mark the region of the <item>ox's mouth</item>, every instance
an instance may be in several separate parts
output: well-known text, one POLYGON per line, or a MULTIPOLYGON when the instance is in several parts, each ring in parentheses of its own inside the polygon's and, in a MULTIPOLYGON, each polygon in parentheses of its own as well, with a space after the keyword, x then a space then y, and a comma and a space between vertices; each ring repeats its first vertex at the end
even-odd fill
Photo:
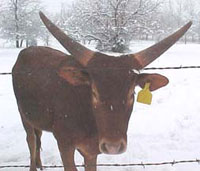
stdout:
POLYGON ((120 141, 110 142, 104 139, 100 141, 99 148, 100 152, 102 153, 114 155, 116 154, 120 154, 126 151, 127 145, 126 141, 123 139, 118 140, 120 141))

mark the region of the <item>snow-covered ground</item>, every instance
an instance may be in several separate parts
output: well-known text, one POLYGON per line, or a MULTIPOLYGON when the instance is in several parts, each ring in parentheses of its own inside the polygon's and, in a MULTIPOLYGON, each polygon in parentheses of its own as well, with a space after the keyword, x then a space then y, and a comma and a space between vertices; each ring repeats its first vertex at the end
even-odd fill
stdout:
MULTIPOLYGON (((124 163, 157 162, 179 160, 195 159, 200 158, 200 73, 200 69, 187 69, 183 70, 169 70, 147 71, 152 73, 155 72, 162 74, 168 77, 170 81, 169 85, 163 88, 153 92, 153 101, 151 106, 140 104, 135 101, 134 110, 129 124, 128 135, 128 150, 123 154, 114 156, 106 155, 99 155, 98 159, 98 163, 124 163)), ((22 126, 13 92, 11 76, 9 75, 0 76, 0 165, 16 165, 29 164, 29 153, 26 141, 25 131, 22 126)), ((170 66, 200 65, 200 45, 194 44, 177 44, 149 66, 161 67, 170 66)), ((109 167, 100 167, 98 171, 114 171, 112 170, 124 171, 200 171, 200 166, 196 163, 191 164, 180 164, 172 166, 171 165, 148 167, 127 167, 123 168, 109 167)), ((50 133, 44 133, 42 137, 42 160, 44 165, 60 165, 61 162, 55 139, 50 133)), ((12 67, 20 50, 5 48, 0 50, 0 72, 10 72, 12 67)), ((132 49, 134 52, 150 45, 143 42, 142 44, 132 43, 132 49)), ((28 168, 5 168, 0 170, 5 171, 28 171, 28 168)), ((82 164, 84 159, 76 152, 76 164, 82 164)), ((52 169, 56 171, 60 171, 63 169, 52 169)), ((83 171, 83 168, 79 168, 79 171, 83 171)), ((137 92, 140 90, 137 87, 137 92)))

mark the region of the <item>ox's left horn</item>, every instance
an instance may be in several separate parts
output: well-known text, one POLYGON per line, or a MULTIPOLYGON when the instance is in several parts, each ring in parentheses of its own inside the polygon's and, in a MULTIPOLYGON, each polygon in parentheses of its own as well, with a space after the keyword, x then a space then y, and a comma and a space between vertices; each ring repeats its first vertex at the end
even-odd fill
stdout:
POLYGON ((86 66, 89 61, 93 56, 94 52, 90 50, 84 46, 79 43, 75 41, 64 33, 61 29, 60 29, 54 24, 41 12, 39 14, 41 19, 47 28, 52 34, 63 46, 66 49, 83 65, 86 66))
POLYGON ((159 42, 152 46, 146 49, 134 54, 130 54, 129 56, 133 57, 133 59, 135 62, 140 64, 140 66, 136 69, 141 69, 143 68, 152 62, 156 59, 167 50, 181 38, 190 27, 192 24, 191 20, 190 22, 189 22, 177 31, 168 37, 159 42))

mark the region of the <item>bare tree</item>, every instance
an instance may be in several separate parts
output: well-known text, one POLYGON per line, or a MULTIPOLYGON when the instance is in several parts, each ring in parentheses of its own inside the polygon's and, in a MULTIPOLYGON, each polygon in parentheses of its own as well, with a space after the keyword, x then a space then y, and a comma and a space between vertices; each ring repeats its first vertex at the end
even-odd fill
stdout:
POLYGON ((163 11, 159 16, 160 20, 159 23, 161 23, 160 31, 164 33, 161 37, 165 36, 165 34, 169 34, 168 33, 184 24, 190 20, 194 21, 193 22, 193 26, 191 28, 184 36, 181 40, 185 41, 185 43, 189 40, 194 42, 197 36, 198 38, 199 18, 198 12, 199 14, 199 6, 197 1, 193 0, 178 0, 172 1, 174 0, 168 0, 163 7, 162 11, 163 11))
POLYGON ((30 43, 35 43, 34 40, 39 32, 40 24, 38 14, 38 12, 41 8, 39 1, 40 0, 9 0, 4 2, 6 3, 2 16, 1 28, 3 31, 2 37, 7 39, 14 40, 15 40, 16 44, 17 49, 18 48, 22 46, 24 40, 26 40, 27 47, 30 43))
POLYGON ((74 3, 71 10, 71 14, 72 15, 68 16, 67 23, 64 25, 71 30, 74 30, 74 33, 83 39, 91 40, 92 39, 97 41, 97 48, 100 50, 122 52, 128 49, 129 42, 135 37, 139 37, 145 30, 147 34, 152 28, 156 26, 154 21, 154 25, 150 24, 150 19, 152 23, 153 15, 158 11, 160 4, 161 6, 161 1, 145 0, 109 0, 79 0, 74 3))

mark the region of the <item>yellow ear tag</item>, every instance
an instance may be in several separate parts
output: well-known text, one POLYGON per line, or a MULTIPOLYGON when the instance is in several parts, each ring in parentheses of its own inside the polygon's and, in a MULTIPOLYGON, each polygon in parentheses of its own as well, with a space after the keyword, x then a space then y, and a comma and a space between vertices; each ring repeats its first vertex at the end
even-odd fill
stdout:
POLYGON ((150 105, 152 101, 152 95, 149 89, 150 85, 150 83, 145 83, 145 87, 138 93, 137 102, 150 105))

